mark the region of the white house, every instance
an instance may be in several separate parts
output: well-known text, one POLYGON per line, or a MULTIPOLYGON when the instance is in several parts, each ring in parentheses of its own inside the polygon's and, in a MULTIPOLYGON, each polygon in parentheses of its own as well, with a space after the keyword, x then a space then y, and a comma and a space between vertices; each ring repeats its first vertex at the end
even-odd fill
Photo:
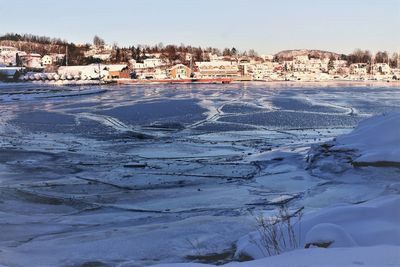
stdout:
POLYGON ((265 61, 272 61, 274 57, 273 55, 261 55, 260 57, 265 61))
POLYGON ((388 74, 392 73, 391 72, 391 69, 389 65, 386 63, 375 63, 374 65, 373 63, 372 69, 373 73, 388 74))
POLYGON ((309 59, 308 55, 298 55, 300 56, 296 56, 294 59, 294 61, 301 63, 308 63, 309 59))
POLYGON ((350 73, 354 75, 366 75, 367 73, 367 64, 361 63, 355 63, 350 65, 350 73))
POLYGON ((43 66, 50 65, 53 63, 53 60, 51 56, 50 55, 46 55, 44 56, 43 56, 41 60, 42 62, 42 64, 43 66))
POLYGON ((190 53, 186 53, 185 56, 185 60, 187 61, 191 61, 193 59, 193 55, 190 53))
POLYGON ((150 58, 143 60, 144 68, 154 68, 164 65, 163 61, 161 59, 157 58, 150 58))
POLYGON ((255 80, 269 80, 271 77, 273 73, 274 68, 272 64, 267 64, 272 62, 265 62, 267 63, 260 64, 256 64, 252 66, 252 78, 255 80))
POLYGON ((144 63, 135 63, 137 62, 133 63, 133 69, 137 69, 135 70, 141 69, 145 69, 145 67, 144 63))
POLYGON ((165 65, 165 64, 162 59, 156 58, 149 58, 144 60, 143 59, 143 63, 139 63, 132 59, 131 61, 130 59, 130 64, 132 65, 133 69, 138 70, 142 69, 157 68, 165 65))

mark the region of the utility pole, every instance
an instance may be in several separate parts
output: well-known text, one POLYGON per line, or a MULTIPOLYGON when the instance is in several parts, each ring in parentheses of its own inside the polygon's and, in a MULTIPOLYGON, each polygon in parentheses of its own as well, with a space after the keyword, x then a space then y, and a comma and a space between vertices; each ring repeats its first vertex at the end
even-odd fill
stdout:
MULTIPOLYGON (((371 54, 370 67, 370 74, 371 78, 370 79, 372 80, 374 76, 374 68, 373 70, 374 66, 374 58, 373 54, 371 54)), ((376 54, 375 55, 376 57, 376 54)))
POLYGON ((397 68, 400 69, 400 51, 399 49, 397 60, 397 68))
POLYGON ((68 66, 68 45, 66 45, 66 66, 68 66))
POLYGON ((99 86, 101 86, 101 73, 100 60, 98 62, 98 67, 99 77, 98 75, 99 79, 99 86))

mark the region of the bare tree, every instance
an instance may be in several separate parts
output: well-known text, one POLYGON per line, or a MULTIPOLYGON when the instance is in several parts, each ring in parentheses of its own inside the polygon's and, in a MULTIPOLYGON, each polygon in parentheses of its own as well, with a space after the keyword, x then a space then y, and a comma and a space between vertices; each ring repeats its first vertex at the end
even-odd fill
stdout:
POLYGON ((256 58, 254 57, 258 57, 258 53, 253 49, 250 49, 248 52, 248 56, 251 57, 256 58))
POLYGON ((95 35, 93 39, 93 44, 98 47, 103 47, 105 45, 105 41, 97 35, 95 35))

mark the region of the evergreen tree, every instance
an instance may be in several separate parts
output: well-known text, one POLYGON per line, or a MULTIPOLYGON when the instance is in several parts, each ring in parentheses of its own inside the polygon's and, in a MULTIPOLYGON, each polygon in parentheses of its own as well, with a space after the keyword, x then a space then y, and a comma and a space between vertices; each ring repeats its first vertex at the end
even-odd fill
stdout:
POLYGON ((328 63, 328 67, 327 65, 328 71, 335 69, 334 68, 334 59, 331 57, 328 63))
POLYGON ((234 46, 231 50, 231 55, 235 56, 236 54, 237 56, 237 52, 238 52, 236 48, 234 46))

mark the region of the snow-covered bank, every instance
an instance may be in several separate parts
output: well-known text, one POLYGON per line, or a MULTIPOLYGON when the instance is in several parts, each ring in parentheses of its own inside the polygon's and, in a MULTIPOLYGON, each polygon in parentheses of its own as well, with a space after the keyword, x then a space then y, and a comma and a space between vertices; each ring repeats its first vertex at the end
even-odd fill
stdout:
MULTIPOLYGON (((223 266, 239 266, 254 267, 263 266, 278 267, 289 266, 293 267, 300 266, 400 266, 400 196, 385 196, 369 202, 356 205, 338 205, 319 212, 308 214, 302 219, 301 224, 296 224, 295 229, 296 236, 299 240, 300 244, 299 248, 279 255, 265 258, 262 249, 256 244, 261 238, 258 232, 254 232, 240 240, 238 244, 238 253, 245 253, 259 259, 254 261, 227 264, 223 266), (307 243, 332 243, 328 248, 319 248, 313 247, 306 249, 304 248, 307 243)), ((172 265, 157 265, 165 267, 174 266, 191 267, 208 265, 188 264, 174 264, 172 265)))
MULTIPOLYGON (((399 258, 400 250, 398 246, 372 246, 370 247, 338 248, 328 249, 312 249, 298 250, 290 252, 277 256, 254 261, 239 263, 232 263, 222 266, 231 267, 235 266, 242 267, 332 267, 336 266, 347 267, 361 267, 359 266, 368 267, 399 266, 400 260, 399 258)), ((198 264, 194 263, 189 263, 185 264, 178 264, 156 265, 159 267, 206 267, 211 265, 198 264)))
MULTIPOLYGON (((400 246, 400 196, 386 196, 364 203, 356 205, 350 205, 338 204, 332 207, 314 213, 306 214, 300 222, 293 226, 299 244, 298 248, 303 248, 310 244, 330 244, 328 248, 341 247, 372 246, 385 245, 395 245, 400 246)), ((254 232, 239 241, 237 253, 245 253, 257 259, 267 256, 260 241, 260 236, 258 232, 254 232)))
POLYGON ((391 113, 389 114, 385 114, 367 119, 361 122, 355 130, 348 134, 338 137, 334 146, 334 149, 349 149, 356 150, 356 152, 359 156, 352 160, 356 162, 366 162, 370 163, 375 162, 387 162, 400 163, 400 113, 391 113))

